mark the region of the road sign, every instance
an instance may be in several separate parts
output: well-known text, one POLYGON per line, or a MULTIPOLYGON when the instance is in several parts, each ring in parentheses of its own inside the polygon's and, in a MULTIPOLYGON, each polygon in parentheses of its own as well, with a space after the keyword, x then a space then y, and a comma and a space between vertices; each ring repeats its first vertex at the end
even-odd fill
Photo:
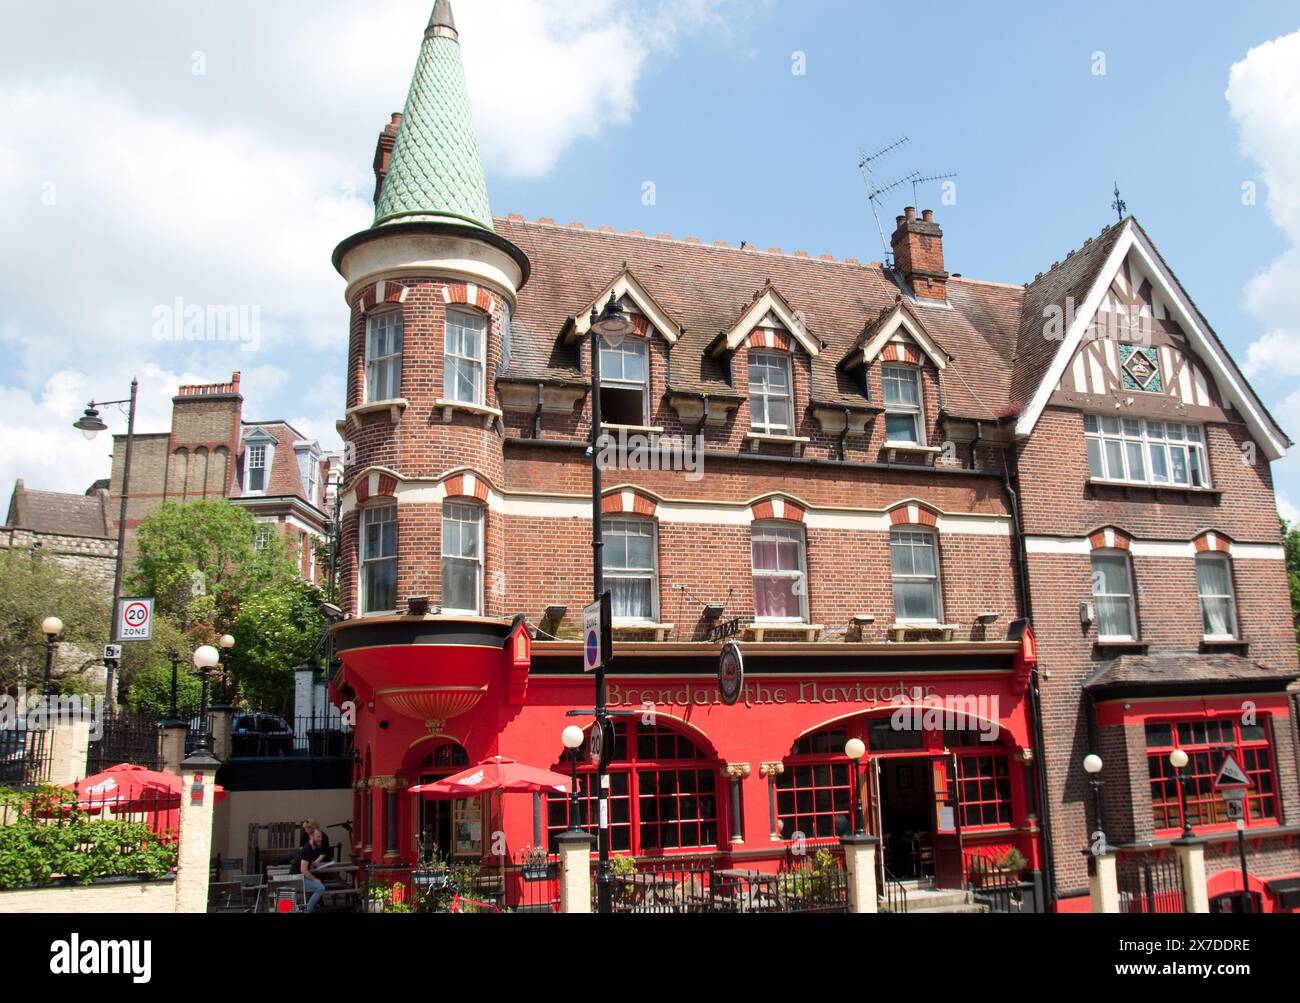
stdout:
POLYGON ((611 660, 612 636, 612 606, 611 593, 606 592, 599 601, 585 608, 583 618, 583 644, 584 668, 586 672, 592 672, 606 665, 611 660))
POLYGON ((738 702, 744 687, 744 669, 743 656, 738 644, 731 642, 724 646, 720 655, 718 671, 718 682, 721 699, 725 706, 733 706, 738 702))
POLYGON ((153 598, 120 599, 117 621, 116 640, 152 640, 154 602, 153 598))
POLYGON ((1254 787, 1253 783, 1243 771, 1232 755, 1227 754, 1213 785, 1214 790, 1221 791, 1235 789, 1245 790, 1254 787))
POLYGON ((588 737, 588 758, 592 766, 598 769, 603 756, 604 746, 604 732, 598 720, 589 730, 588 737))
POLYGON ((118 644, 109 644, 104 647, 103 652, 103 661, 117 661, 121 659, 122 655, 122 646, 118 644))
POLYGON ((1245 789, 1238 787, 1225 789, 1223 791, 1228 820, 1232 821, 1243 820, 1245 816, 1245 789))

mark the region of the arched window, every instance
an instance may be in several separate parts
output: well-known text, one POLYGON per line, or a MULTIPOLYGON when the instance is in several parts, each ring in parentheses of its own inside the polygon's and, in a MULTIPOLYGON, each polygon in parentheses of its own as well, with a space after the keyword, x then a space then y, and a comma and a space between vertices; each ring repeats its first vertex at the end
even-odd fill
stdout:
POLYGON ((1137 624, 1130 558, 1125 550, 1098 550, 1093 552, 1091 560, 1093 593, 1096 609, 1099 640, 1135 640, 1137 636, 1137 624))
POLYGON ((447 400, 473 404, 484 404, 484 366, 488 325, 486 316, 479 311, 449 307, 446 312, 446 323, 444 349, 444 395, 447 400))
MULTIPOLYGON (((478 797, 452 801, 424 796, 421 800, 419 818, 419 859, 427 862, 436 856, 444 860, 457 856, 464 856, 482 852, 481 828, 482 806, 478 797)), ((466 750, 457 743, 448 742, 436 746, 423 760, 416 771, 419 784, 433 782, 458 773, 471 764, 466 750)))
POLYGON ((1238 633, 1235 597, 1230 559, 1223 553, 1207 553, 1199 554, 1196 560, 1198 591, 1202 615, 1204 636, 1205 640, 1236 640, 1238 633))
MULTIPOLYGON (((637 855, 654 855, 673 850, 717 848, 719 840, 718 764, 685 735, 660 726, 645 725, 638 720, 614 721, 614 740, 610 765, 609 826, 612 851, 637 855)), ((579 770, 579 826, 595 835, 598 818, 598 798, 593 767, 584 761, 579 770)), ((569 798, 557 795, 548 797, 548 831, 551 853, 557 850, 556 837, 570 827, 569 798)), ((568 776, 572 770, 568 752, 563 753, 554 769, 568 776)))

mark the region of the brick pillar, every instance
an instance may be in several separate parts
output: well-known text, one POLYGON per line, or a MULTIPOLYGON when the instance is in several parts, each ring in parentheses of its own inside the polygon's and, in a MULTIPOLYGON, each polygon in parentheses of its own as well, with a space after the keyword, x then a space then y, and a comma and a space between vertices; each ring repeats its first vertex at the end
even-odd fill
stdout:
POLYGON ((202 750, 180 763, 179 772, 182 778, 181 797, 179 812, 179 837, 176 888, 176 913, 203 913, 207 912, 212 855, 215 794, 215 776, 220 763, 207 752, 202 750))
POLYGON ((876 913, 878 909, 878 895, 876 871, 876 859, 879 841, 877 837, 866 835, 856 835, 841 838, 841 842, 844 848, 848 888, 849 913, 876 913))
POLYGON ((162 732, 161 751, 164 772, 180 774, 182 762, 185 758, 185 743, 188 732, 188 722, 167 720, 160 723, 160 728, 162 732))
POLYGON ((1108 850, 1094 855, 1089 853, 1089 885, 1092 913, 1116 913, 1120 912, 1117 870, 1117 858, 1114 852, 1108 850))
POLYGON ((77 720, 67 723, 60 723, 46 731, 44 738, 49 745, 49 768, 47 782, 56 786, 67 786, 85 777, 91 726, 91 721, 77 720))
POLYGON ((1209 913, 1209 905, 1205 863, 1205 841, 1198 838, 1176 840, 1173 844, 1181 866, 1184 888, 1184 910, 1189 913, 1209 913))
POLYGON ((231 758, 232 748, 232 736, 231 731, 233 719, 233 710, 228 706, 214 706, 210 711, 212 734, 212 751, 215 758, 223 762, 227 761, 231 758))
POLYGON ((596 841, 594 837, 581 830, 568 830, 557 837, 560 861, 559 865, 561 889, 560 897, 561 913, 590 914, 591 910, 592 891, 591 886, 591 854, 596 841))

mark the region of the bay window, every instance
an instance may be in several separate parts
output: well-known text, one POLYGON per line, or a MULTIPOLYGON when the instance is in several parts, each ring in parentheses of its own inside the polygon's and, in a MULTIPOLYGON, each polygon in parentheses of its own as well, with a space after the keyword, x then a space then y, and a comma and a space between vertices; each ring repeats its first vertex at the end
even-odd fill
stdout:
POLYGON ((1235 601, 1230 561, 1225 555, 1205 553, 1198 556, 1196 563, 1198 590, 1202 616, 1204 636, 1206 640, 1232 640, 1238 637, 1235 601))
POLYGON ((885 410, 887 443, 918 445, 922 442, 925 428, 922 401, 920 370, 914 367, 898 365, 885 365, 882 369, 882 385, 885 410))
POLYGON ((755 621, 807 623, 808 612, 803 528, 798 526, 758 523, 751 530, 755 621))
POLYGON ((749 394, 752 431, 764 434, 789 435, 792 431, 792 420, 791 369, 789 356, 769 351, 750 351, 748 358, 749 380, 749 394))
POLYGON ((368 403, 397 399, 401 393, 402 356, 403 348, 403 317, 400 310, 389 310, 368 316, 365 361, 366 385, 366 399, 368 403))
POLYGON ((444 352, 444 396, 447 400, 481 405, 484 401, 484 362, 487 327, 487 318, 480 312, 450 308, 446 312, 444 352))
POLYGON ((1099 640, 1132 641, 1138 636, 1129 556, 1122 552, 1099 552, 1092 555, 1092 580, 1099 640))
POLYGON ((479 615, 482 610, 483 520, 483 509, 477 505, 457 503, 444 503, 442 519, 442 606, 444 612, 479 615))
POLYGON ((1190 719, 1147 723, 1145 729, 1149 779, 1155 830, 1180 830, 1183 825, 1177 774, 1169 761, 1169 755, 1176 747, 1188 754, 1186 799, 1188 818, 1193 826, 1228 824, 1227 805, 1221 793, 1214 790, 1214 783, 1227 755, 1231 754, 1253 785, 1245 792, 1246 824, 1275 824, 1278 817, 1277 788, 1269 733, 1270 717, 1262 714, 1251 724, 1244 723, 1240 716, 1190 719))
POLYGON ((396 610, 397 560, 397 510, 395 504, 364 509, 361 514, 361 609, 363 613, 390 612, 396 610))
POLYGON ((941 593, 938 569, 937 540, 934 532, 912 529, 897 529, 891 532, 890 544, 895 617, 898 622, 937 623, 941 617, 941 593))
POLYGON ((1084 415, 1090 475, 1093 480, 1207 489, 1210 485, 1208 463, 1203 428, 1180 423, 1111 416, 1084 415))
POLYGON ((603 564, 605 581, 612 594, 612 616, 617 621, 655 622, 656 610, 658 591, 656 565, 655 524, 647 519, 605 519, 603 523, 603 564))

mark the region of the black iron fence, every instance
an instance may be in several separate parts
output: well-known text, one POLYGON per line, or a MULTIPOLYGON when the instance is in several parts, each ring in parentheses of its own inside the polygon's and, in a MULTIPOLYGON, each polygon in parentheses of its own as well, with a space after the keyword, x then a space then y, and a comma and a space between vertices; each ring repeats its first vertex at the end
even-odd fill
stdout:
POLYGON ((976 904, 985 906, 990 913, 1032 913, 1041 911, 1041 899, 1034 884, 1020 880, 1020 872, 1002 867, 994 860, 981 856, 975 856, 969 859, 967 867, 967 878, 976 904))
POLYGON ((1186 911, 1184 899, 1184 883, 1181 862, 1173 855, 1161 857, 1145 854, 1141 855, 1121 855, 1117 861, 1117 880, 1121 912, 1149 914, 1182 913, 1186 911))
POLYGON ((87 754, 87 774, 94 774, 115 765, 128 763, 154 770, 162 769, 161 738, 157 719, 126 712, 104 715, 100 737, 89 742, 87 754))
MULTIPOLYGON (((270 758, 294 756, 325 758, 350 758, 353 751, 353 733, 337 715, 306 715, 294 717, 255 711, 234 712, 231 721, 231 755, 235 758, 270 758)), ((197 719, 191 725, 192 730, 199 726, 197 719)))
POLYGON ((49 774, 51 746, 47 732, 37 729, 0 729, 0 787, 25 790, 39 785, 47 779, 49 774))

